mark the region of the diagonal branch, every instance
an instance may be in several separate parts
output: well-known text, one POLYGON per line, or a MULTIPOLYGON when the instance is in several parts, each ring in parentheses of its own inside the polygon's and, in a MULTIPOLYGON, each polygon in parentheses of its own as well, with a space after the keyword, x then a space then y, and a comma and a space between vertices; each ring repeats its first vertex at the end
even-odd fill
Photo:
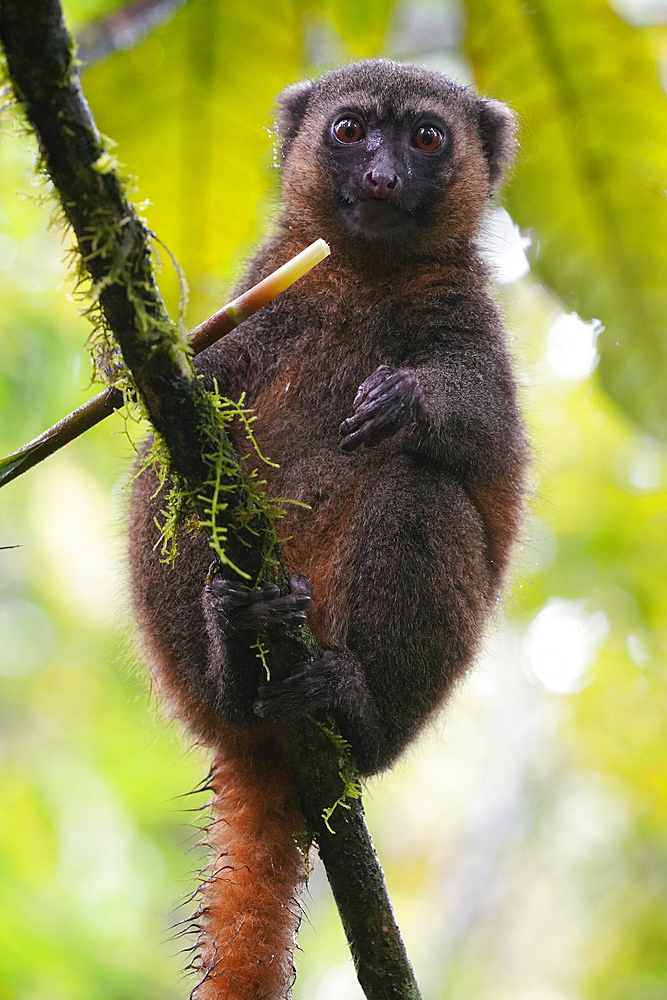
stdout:
MULTIPOLYGON (((0 7, 0 36, 16 96, 39 139, 44 160, 93 282, 106 323, 115 338, 150 419, 169 450, 171 469, 193 493, 203 490, 207 478, 206 450, 210 451, 212 427, 222 437, 214 402, 195 375, 183 341, 168 317, 151 269, 149 234, 125 194, 82 93, 72 49, 58 0, 2 0, 0 7)), ((333 815, 334 835, 323 815, 342 796, 339 751, 327 735, 307 721, 292 727, 294 774, 306 821, 318 845, 339 909, 362 986, 369 1000, 418 1000, 419 992, 392 911, 383 876, 366 827, 361 799, 351 799, 333 815)), ((253 525, 261 540, 250 547, 237 541, 235 532, 229 531, 230 558, 255 576, 264 559, 263 546, 271 528, 259 514, 253 525)), ((272 661, 287 671, 290 665, 313 657, 314 647, 298 630, 272 647, 272 661)), ((243 483, 230 483, 240 497, 243 483)), ((229 496, 229 513, 239 504, 229 496)))

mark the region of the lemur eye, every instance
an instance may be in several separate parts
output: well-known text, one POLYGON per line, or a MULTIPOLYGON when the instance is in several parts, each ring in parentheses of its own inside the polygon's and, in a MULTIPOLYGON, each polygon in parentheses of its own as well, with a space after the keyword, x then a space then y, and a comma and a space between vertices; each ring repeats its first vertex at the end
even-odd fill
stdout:
POLYGON ((442 144, 444 140, 444 135, 438 128, 432 125, 423 125, 416 129, 411 138, 412 144, 424 151, 433 151, 439 148, 442 144))
POLYGON ((357 142, 365 137, 365 131, 362 125, 357 119, 350 116, 346 116, 337 120, 333 127, 333 132, 336 138, 342 143, 349 144, 357 142))

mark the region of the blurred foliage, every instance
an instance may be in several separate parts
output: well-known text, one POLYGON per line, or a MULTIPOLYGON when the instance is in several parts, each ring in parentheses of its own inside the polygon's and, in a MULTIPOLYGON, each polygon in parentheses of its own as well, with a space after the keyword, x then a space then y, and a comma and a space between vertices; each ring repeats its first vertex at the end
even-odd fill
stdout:
POLYGON ((470 0, 466 46, 480 88, 511 103, 523 121, 526 156, 507 190, 506 203, 516 222, 538 233, 532 261, 536 275, 585 318, 600 318, 605 328, 599 344, 601 374, 608 392, 647 430, 667 439, 667 394, 665 390, 667 290, 667 200, 664 195, 667 172, 667 107, 658 74, 651 36, 624 23, 603 0, 540 0, 524 4, 470 0))
MULTIPOLYGON (((95 112, 100 129, 119 143, 118 156, 137 181, 136 199, 150 197, 149 220, 155 231, 176 256, 189 281, 193 298, 190 316, 194 323, 221 306, 232 273, 266 230, 277 194, 273 128, 274 97, 284 86, 301 78, 306 68, 305 47, 308 39, 336 38, 339 25, 352 43, 334 47, 332 58, 363 57, 380 53, 390 2, 381 0, 357 8, 344 3, 296 4, 289 0, 263 0, 247 5, 232 5, 202 0, 192 0, 136 48, 90 68, 85 75, 86 95, 95 112), (111 92, 115 100, 104 99, 111 92)), ((162 284, 172 306, 176 302, 177 282, 168 269, 162 284)))
MULTIPOLYGON (((486 240, 505 280, 501 290, 515 349, 534 450, 534 498, 513 592, 491 635, 487 654, 437 726, 394 773, 370 784, 366 806, 401 924, 427 1000, 660 1000, 667 990, 665 659, 667 611, 667 458, 656 438, 664 408, 664 97, 656 80, 664 71, 665 31, 647 22, 648 6, 626 0, 616 8, 643 27, 622 21, 603 1, 467 4, 439 2, 265 2, 235 7, 217 0, 192 0, 135 46, 85 70, 82 83, 101 127, 114 141, 150 223, 186 271, 193 294, 188 320, 195 324, 224 300, 241 260, 269 224, 278 189, 270 130, 274 95, 283 85, 342 60, 381 53, 442 68, 513 104, 524 120, 521 158, 506 192, 508 209, 527 235, 531 271, 521 276, 521 240, 501 214, 486 240), (605 333, 577 318, 601 320, 605 333)), ((0 493, 0 545, 22 545, 0 556, 0 1000, 156 999, 186 995, 179 944, 166 928, 186 913, 173 906, 190 891, 198 860, 187 810, 203 800, 181 799, 206 773, 205 755, 188 747, 154 707, 135 652, 124 581, 123 488, 133 450, 118 414, 0 493)), ((0 118, 0 452, 5 454, 48 426, 89 395, 85 324, 70 298, 60 233, 48 229, 47 187, 33 176, 34 146, 5 109, 0 118)), ((318 869, 306 900, 297 999, 359 998, 341 928, 318 869)), ((105 0, 68 0, 65 6, 75 28, 122 5, 105 0)), ((177 283, 165 252, 162 278, 172 309, 177 307, 177 283)))

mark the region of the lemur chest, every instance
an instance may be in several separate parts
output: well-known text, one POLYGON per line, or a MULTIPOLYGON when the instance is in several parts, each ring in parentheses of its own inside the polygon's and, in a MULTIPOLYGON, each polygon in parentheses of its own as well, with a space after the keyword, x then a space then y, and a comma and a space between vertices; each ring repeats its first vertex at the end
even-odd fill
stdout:
POLYGON ((262 476, 272 488, 290 491, 290 495, 307 503, 339 484, 343 489, 345 481, 359 474, 358 463, 341 453, 339 426, 344 419, 352 414, 354 398, 361 383, 381 364, 392 363, 380 350, 332 342, 314 337, 312 342, 306 340, 295 344, 288 357, 282 360, 268 381, 260 386, 250 402, 255 419, 252 428, 262 454, 279 465, 278 469, 265 465, 261 467, 262 476))
POLYGON ((309 504, 319 503, 323 496, 345 488, 345 482, 354 477, 356 464, 343 454, 339 447, 339 424, 352 410, 352 403, 358 386, 352 384, 345 386, 325 383, 317 392, 308 380, 304 380, 299 372, 288 368, 261 390, 253 404, 254 418, 252 431, 260 451, 272 464, 264 463, 250 450, 247 461, 267 483, 267 488, 270 493, 309 504))

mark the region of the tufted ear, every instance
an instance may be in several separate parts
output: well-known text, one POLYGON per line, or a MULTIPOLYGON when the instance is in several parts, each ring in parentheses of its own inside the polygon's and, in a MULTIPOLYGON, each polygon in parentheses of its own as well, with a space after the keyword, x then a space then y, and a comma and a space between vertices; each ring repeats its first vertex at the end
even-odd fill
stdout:
POLYGON ((495 100, 482 98, 478 100, 477 105, 479 120, 479 128, 484 151, 489 167, 489 178, 492 190, 498 183, 514 158, 517 146, 517 118, 507 105, 495 100))
POLYGON ((278 113, 277 130, 282 143, 282 154, 284 159, 291 144, 298 132, 310 100, 314 87, 314 83, 308 79, 285 88, 279 95, 277 99, 278 113))

